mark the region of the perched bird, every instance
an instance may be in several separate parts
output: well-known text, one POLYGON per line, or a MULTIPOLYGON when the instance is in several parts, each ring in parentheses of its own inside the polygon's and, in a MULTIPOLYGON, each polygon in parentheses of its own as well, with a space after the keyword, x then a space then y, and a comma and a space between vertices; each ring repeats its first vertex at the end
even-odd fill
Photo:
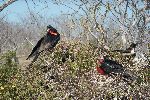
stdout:
POLYGON ((50 25, 48 25, 47 28, 47 34, 40 39, 32 50, 32 51, 29 56, 28 56, 26 60, 30 59, 31 57, 35 56, 33 61, 34 61, 38 58, 39 54, 45 50, 50 50, 54 48, 60 39, 60 35, 55 28, 54 28, 50 25))
POLYGON ((135 79, 132 74, 128 72, 124 69, 123 65, 122 65, 115 61, 108 59, 107 56, 102 56, 98 59, 97 64, 98 62, 98 66, 96 67, 99 74, 104 75, 112 76, 121 75, 123 80, 126 81, 134 81, 135 79))
POLYGON ((133 43, 129 46, 130 47, 125 50, 114 50, 111 52, 119 52, 123 54, 124 55, 134 55, 135 57, 135 49, 137 45, 137 43, 133 43))

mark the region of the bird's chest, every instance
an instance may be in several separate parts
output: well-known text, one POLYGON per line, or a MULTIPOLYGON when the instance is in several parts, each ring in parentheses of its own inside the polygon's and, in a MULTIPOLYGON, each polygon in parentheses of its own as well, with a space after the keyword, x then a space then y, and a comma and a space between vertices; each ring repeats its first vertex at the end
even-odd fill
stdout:
POLYGON ((45 37, 45 41, 46 43, 51 42, 54 40, 56 40, 54 39, 58 36, 52 35, 48 35, 45 37))

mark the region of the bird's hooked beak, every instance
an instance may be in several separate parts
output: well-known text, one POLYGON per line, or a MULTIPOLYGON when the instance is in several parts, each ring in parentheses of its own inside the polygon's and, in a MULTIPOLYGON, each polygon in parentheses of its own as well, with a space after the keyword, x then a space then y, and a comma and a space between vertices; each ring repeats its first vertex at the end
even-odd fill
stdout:
POLYGON ((47 31, 48 32, 51 30, 48 28, 47 31))
POLYGON ((48 33, 53 35, 57 35, 57 33, 52 31, 51 29, 47 29, 47 31, 48 33))
POLYGON ((102 56, 100 56, 97 61, 98 64, 102 64, 104 61, 104 57, 102 56))

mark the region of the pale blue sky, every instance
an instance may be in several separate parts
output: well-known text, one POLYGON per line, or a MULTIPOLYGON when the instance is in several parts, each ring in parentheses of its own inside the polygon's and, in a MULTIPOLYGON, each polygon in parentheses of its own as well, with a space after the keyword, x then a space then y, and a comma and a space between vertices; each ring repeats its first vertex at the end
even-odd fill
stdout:
MULTIPOLYGON (((67 9, 69 8, 61 5, 59 5, 59 6, 55 4, 51 3, 53 2, 44 3, 44 2, 42 3, 36 2, 36 6, 32 1, 33 0, 28 0, 28 2, 30 10, 36 13, 38 13, 43 16, 46 17, 54 17, 66 12, 67 13, 72 11, 71 9, 67 9), (46 8, 45 8, 47 5, 48 3, 48 7, 46 8)), ((6 15, 5 20, 13 22, 16 21, 14 22, 19 22, 21 17, 22 19, 25 15, 26 17, 26 14, 29 14, 29 10, 27 6, 27 2, 26 4, 25 0, 19 0, 10 5, 1 12, 0 11, 0 16, 3 16, 7 14, 7 17, 6 15)), ((3 1, 1 0, 0 1, 0 5, 1 5, 3 1)))
MULTIPOLYGON (((62 5, 58 5, 54 4, 51 2, 44 3, 44 1, 45 1, 47 0, 40 0, 41 1, 43 1, 43 3, 38 2, 40 1, 38 0, 33 0, 35 3, 36 1, 36 6, 32 1, 32 0, 27 0, 29 5, 30 10, 34 12, 34 13, 38 13, 38 14, 48 18, 50 17, 54 17, 60 15, 62 13, 67 13, 71 12, 69 13, 73 12, 73 10, 67 7, 62 5), (45 8, 46 7, 48 8, 45 8)), ((0 16, 8 15, 5 18, 5 20, 13 22, 19 22, 21 18, 24 18, 22 17, 27 16, 28 13, 29 15, 29 10, 27 6, 27 2, 26 4, 25 0, 19 0, 15 2, 7 7, 1 12, 0 11, 0 16)), ((78 9, 77 6, 75 6, 70 4, 67 6, 71 6, 69 7, 73 6, 74 9, 78 9)), ((3 0, 0 0, 0 6, 3 2, 3 0)), ((103 13, 105 11, 103 7, 102 10, 103 13)), ((47 1, 51 1, 52 0, 48 0, 47 1)), ((129 11, 128 11, 128 12, 132 13, 129 11)), ((131 16, 131 14, 128 15, 131 16)))

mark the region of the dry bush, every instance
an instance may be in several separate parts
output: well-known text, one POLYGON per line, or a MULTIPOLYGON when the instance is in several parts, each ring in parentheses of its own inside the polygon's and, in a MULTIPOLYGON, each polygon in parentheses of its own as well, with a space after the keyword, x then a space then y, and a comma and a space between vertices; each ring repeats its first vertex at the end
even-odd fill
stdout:
MULTIPOLYGON (((69 98, 82 100, 84 99, 88 100, 93 99, 111 99, 115 98, 122 99, 144 99, 148 100, 149 98, 149 69, 141 66, 142 67, 134 66, 132 65, 131 61, 119 54, 113 53, 109 53, 111 59, 112 59, 116 60, 124 65, 126 69, 130 71, 139 78, 138 79, 137 81, 131 84, 129 84, 125 82, 117 77, 113 78, 104 76, 103 75, 99 75, 96 70, 96 60, 99 54, 96 48, 89 44, 83 44, 79 42, 75 43, 70 43, 68 46, 70 55, 74 54, 74 63, 70 58, 64 63, 63 64, 61 60, 62 54, 61 46, 65 44, 59 44, 51 54, 51 52, 43 53, 40 57, 34 64, 34 65, 29 68, 31 76, 32 74, 34 78, 36 81, 36 77, 41 77, 38 79, 42 79, 43 84, 47 86, 47 88, 44 93, 45 93, 46 98, 51 99, 49 98, 58 99, 65 99, 69 98), (50 79, 53 77, 54 75, 54 79, 50 79), (138 71, 137 69, 136 67, 138 67, 138 71)), ((40 80, 34 82, 36 82, 36 83, 40 80)))
MULTIPOLYGON (((96 61, 99 54, 98 52, 99 50, 89 44, 83 44, 79 42, 74 43, 69 41, 68 45, 69 49, 69 54, 70 56, 64 64, 61 60, 62 58, 62 51, 61 47, 65 43, 59 43, 56 47, 53 52, 43 52, 37 60, 32 66, 27 66, 26 70, 19 69, 19 65, 13 64, 13 62, 7 63, 3 63, 3 66, 0 67, 2 70, 6 68, 12 71, 7 71, 7 74, 5 71, 1 72, 1 80, 5 79, 4 75, 10 77, 7 77, 5 84, 3 83, 0 84, 1 86, 0 91, 1 99, 39 99, 46 99, 50 100, 52 99, 56 100, 61 99, 75 99, 82 100, 84 99, 89 100, 93 99, 96 100, 105 99, 107 100, 116 98, 125 100, 128 99, 143 99, 148 100, 150 95, 149 80, 150 72, 149 68, 142 67, 136 66, 131 66, 127 59, 125 64, 122 59, 126 60, 119 54, 109 53, 111 59, 117 60, 119 62, 124 64, 125 68, 133 72, 139 78, 135 83, 129 84, 125 82, 118 77, 113 78, 101 75, 97 73, 96 68, 96 61), (72 61, 72 56, 74 57, 74 61, 72 61), (139 67, 138 71, 136 67, 139 67), (134 69, 131 68, 134 67, 134 69)), ((5 54, 11 56, 3 56, 0 58, 7 58, 11 59, 13 55, 11 54, 5 54)), ((7 62, 7 59, 5 59, 1 62, 7 62)))

